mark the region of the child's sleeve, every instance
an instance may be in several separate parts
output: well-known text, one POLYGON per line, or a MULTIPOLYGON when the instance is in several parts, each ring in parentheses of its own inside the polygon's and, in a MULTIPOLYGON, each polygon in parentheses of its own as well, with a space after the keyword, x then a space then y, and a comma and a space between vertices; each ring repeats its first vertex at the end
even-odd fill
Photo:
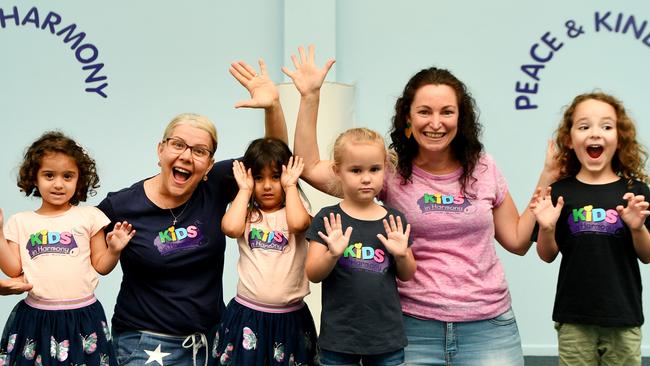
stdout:
MULTIPOLYGON (((98 207, 89 206, 84 208, 87 211, 83 213, 88 217, 90 237, 94 236, 98 232, 108 226, 112 222, 98 207)), ((106 231, 110 231, 113 229, 109 230, 106 231)))
POLYGON ((102 200, 97 206, 97 209, 101 211, 109 220, 109 224, 106 228, 107 231, 111 231, 116 221, 116 215, 112 206, 111 197, 112 193, 109 193, 107 197, 102 200))
POLYGON ((324 210, 326 209, 321 209, 314 217, 308 229, 305 233, 305 238, 310 241, 316 241, 322 244, 327 245, 323 241, 318 234, 319 231, 325 233, 326 231, 324 225, 323 217, 325 216, 324 210))
POLYGON ((3 227, 3 233, 6 241, 10 241, 15 243, 19 243, 19 238, 20 234, 19 225, 16 215, 12 215, 5 223, 3 227))

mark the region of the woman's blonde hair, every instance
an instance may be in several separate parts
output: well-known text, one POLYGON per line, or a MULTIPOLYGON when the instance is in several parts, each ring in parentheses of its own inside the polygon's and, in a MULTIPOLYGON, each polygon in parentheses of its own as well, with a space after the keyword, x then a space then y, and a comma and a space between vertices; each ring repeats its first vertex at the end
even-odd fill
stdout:
POLYGON ((163 139, 164 140, 170 137, 175 127, 179 125, 186 125, 197 128, 209 133, 213 146, 212 145, 213 151, 216 151, 218 141, 216 127, 206 116, 192 113, 183 113, 173 118, 164 130, 163 139))

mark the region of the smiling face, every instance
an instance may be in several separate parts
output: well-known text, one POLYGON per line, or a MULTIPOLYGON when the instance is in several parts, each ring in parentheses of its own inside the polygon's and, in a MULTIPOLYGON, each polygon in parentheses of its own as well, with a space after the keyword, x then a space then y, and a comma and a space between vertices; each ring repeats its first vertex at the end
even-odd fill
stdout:
POLYGON ((347 141, 341 148, 341 160, 334 167, 334 171, 340 180, 343 191, 344 199, 356 202, 363 203, 373 202, 374 198, 378 195, 383 185, 385 166, 386 152, 383 144, 375 142, 357 142, 347 141))
POLYGON ((42 199, 41 207, 36 211, 42 214, 56 214, 64 212, 70 207, 70 200, 75 195, 79 175, 79 171, 75 160, 71 157, 62 153, 57 152, 55 153, 48 153, 42 157, 40 167, 36 174, 36 186, 42 199))
MULTIPOLYGON (((173 146, 169 141, 158 143, 158 153, 161 169, 160 175, 161 185, 161 194, 173 197, 180 202, 186 201, 212 166, 213 162, 212 156, 204 158, 197 158, 189 147, 180 152, 177 147, 173 146)), ((173 138, 180 139, 189 146, 196 147, 204 147, 214 152, 214 148, 210 134, 202 129, 181 123, 175 126, 166 138, 173 138)))
POLYGON ((416 91, 407 121, 411 124, 413 137, 418 144, 418 158, 425 160, 433 154, 443 154, 449 156, 451 155, 450 144, 457 134, 459 113, 457 98, 453 88, 444 84, 429 84, 421 87, 416 91))
POLYGON ((617 121, 616 111, 610 104, 594 99, 587 99, 576 106, 573 116, 573 123, 570 130, 570 140, 568 145, 575 153, 581 165, 578 178, 589 182, 608 181, 617 177, 612 167, 612 160, 616 154, 618 146, 617 121))

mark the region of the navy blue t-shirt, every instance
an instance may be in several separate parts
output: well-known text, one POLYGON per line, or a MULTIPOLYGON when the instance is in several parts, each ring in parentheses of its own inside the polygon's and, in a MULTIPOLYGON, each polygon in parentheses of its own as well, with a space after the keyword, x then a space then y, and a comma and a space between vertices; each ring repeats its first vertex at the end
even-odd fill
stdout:
MULTIPOLYGON (((407 345, 399 296, 396 281, 396 261, 376 235, 380 234, 387 235, 382 220, 363 220, 349 216, 338 204, 321 209, 314 218, 305 236, 308 240, 318 242, 309 245, 328 245, 319 237, 318 232, 326 233, 323 217, 328 217, 330 213, 340 214, 343 228, 352 227, 353 229, 348 246, 330 273, 322 282, 322 300, 321 327, 318 343, 321 348, 330 351, 360 355, 375 355, 399 350, 407 345)), ((388 219, 389 215, 400 216, 405 228, 407 221, 403 214, 395 209, 384 206, 387 212, 384 218, 388 219)), ((413 241, 409 237, 409 247, 413 241)))
POLYGON ((168 334, 183 335, 207 331, 219 322, 224 308, 222 278, 224 261, 225 237, 221 230, 221 221, 227 206, 236 197, 237 185, 232 174, 232 160, 225 160, 215 164, 209 173, 207 181, 201 181, 187 203, 173 210, 179 221, 172 227, 174 218, 168 209, 160 209, 145 194, 143 180, 126 189, 110 193, 97 207, 108 216, 112 224, 125 220, 132 224, 137 233, 123 251, 120 258, 123 277, 115 308, 112 324, 116 331, 144 330, 168 334))

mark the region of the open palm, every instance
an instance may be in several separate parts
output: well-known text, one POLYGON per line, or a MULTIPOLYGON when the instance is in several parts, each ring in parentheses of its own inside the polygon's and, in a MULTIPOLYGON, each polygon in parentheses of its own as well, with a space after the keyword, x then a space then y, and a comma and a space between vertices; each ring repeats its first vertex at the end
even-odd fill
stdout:
POLYGON ((238 101, 235 105, 236 108, 266 108, 272 106, 275 101, 279 100, 279 93, 275 85, 269 76, 267 70, 264 60, 259 60, 260 71, 259 75, 254 68, 243 61, 234 62, 229 69, 232 76, 243 86, 247 89, 251 97, 249 100, 238 101))
POLYGON ((340 214, 336 214, 330 213, 329 220, 327 216, 323 218, 326 231, 326 235, 319 231, 318 234, 321 238, 326 243, 331 254, 336 257, 340 257, 349 244, 352 228, 348 227, 344 232, 342 228, 341 218, 340 214))

